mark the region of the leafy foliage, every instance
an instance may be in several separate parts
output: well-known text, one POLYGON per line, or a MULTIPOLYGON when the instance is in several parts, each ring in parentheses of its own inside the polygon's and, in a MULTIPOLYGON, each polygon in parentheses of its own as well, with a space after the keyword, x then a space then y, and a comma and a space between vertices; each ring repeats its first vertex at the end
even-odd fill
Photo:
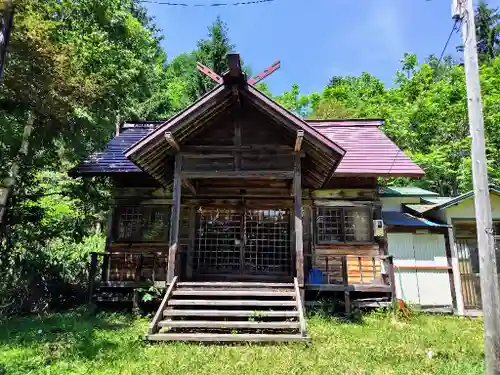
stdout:
MULTIPOLYGON (((88 251, 102 250, 110 185, 106 179, 76 180, 67 178, 66 171, 85 155, 100 148, 114 135, 116 127, 125 120, 167 118, 186 107, 215 86, 213 81, 197 72, 195 63, 200 62, 221 75, 227 70, 226 54, 234 49, 227 27, 219 17, 209 28, 207 37, 199 41, 195 50, 175 57, 169 61, 160 45, 162 39, 153 21, 137 0, 18 0, 7 65, 0 92, 0 182, 10 175, 15 181, 7 217, 0 228, 0 267, 7 272, 0 282, 0 306, 22 306, 22 310, 43 309, 60 291, 50 289, 52 284, 84 284, 88 251)), ((423 187, 453 196, 471 188, 469 132, 463 67, 447 56, 441 62, 433 55, 420 64, 416 55, 406 53, 403 58, 393 87, 385 87, 380 80, 368 73, 355 77, 332 77, 323 91, 304 96, 296 83, 284 94, 273 96, 264 82, 257 86, 260 90, 300 116, 320 119, 359 118, 382 118, 386 120, 383 130, 418 163, 426 170, 426 177, 415 183, 423 187)), ((500 72, 498 12, 480 3, 476 16, 480 56, 483 63, 481 74, 490 178, 500 182, 500 72)), ((407 179, 397 179, 390 183, 407 184, 407 179)))
POLYGON ((476 23, 477 45, 479 58, 480 62, 484 63, 500 55, 500 14, 497 8, 493 9, 488 7, 487 3, 485 1, 481 0, 478 5, 475 16, 476 23))
POLYGON ((50 298, 49 281, 56 278, 61 283, 84 284, 89 250, 103 250, 103 236, 110 184, 105 180, 74 180, 66 177, 66 171, 85 155, 102 147, 114 135, 116 127, 125 120, 166 118, 193 102, 197 97, 213 87, 213 81, 196 73, 196 62, 200 61, 220 74, 227 69, 225 55, 232 49, 225 24, 218 18, 209 29, 208 39, 200 40, 195 51, 177 57, 169 64, 160 44, 161 38, 151 18, 137 0, 18 0, 16 4, 16 14, 5 75, 0 92, 0 182, 10 176, 15 182, 6 219, 0 229, 0 267, 10 270, 0 283, 0 306, 24 299, 28 309, 40 309, 50 298))

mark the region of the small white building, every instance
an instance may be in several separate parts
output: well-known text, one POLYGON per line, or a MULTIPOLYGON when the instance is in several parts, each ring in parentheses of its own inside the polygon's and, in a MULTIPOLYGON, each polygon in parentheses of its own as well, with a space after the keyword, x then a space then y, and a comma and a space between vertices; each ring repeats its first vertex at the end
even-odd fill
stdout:
POLYGON ((452 295, 453 276, 451 262, 451 254, 447 246, 448 240, 448 223, 435 220, 430 220, 408 212, 406 206, 421 205, 423 199, 429 198, 438 199, 438 194, 423 189, 412 187, 382 187, 380 191, 382 206, 382 217, 387 231, 388 253, 394 256, 394 268, 397 298, 401 299, 410 304, 419 306, 426 309, 437 309, 453 312, 454 299, 452 295))
MULTIPOLYGON (((473 191, 464 194, 454 198, 427 196, 422 196, 419 203, 405 203, 403 210, 413 215, 447 224, 450 253, 449 258, 452 269, 452 284, 454 292, 454 305, 456 313, 460 315, 469 314, 475 315, 481 308, 479 269, 474 200, 473 191)), ((500 272, 500 189, 490 186, 490 197, 493 220, 493 230, 496 236, 497 252, 497 267, 500 272)))

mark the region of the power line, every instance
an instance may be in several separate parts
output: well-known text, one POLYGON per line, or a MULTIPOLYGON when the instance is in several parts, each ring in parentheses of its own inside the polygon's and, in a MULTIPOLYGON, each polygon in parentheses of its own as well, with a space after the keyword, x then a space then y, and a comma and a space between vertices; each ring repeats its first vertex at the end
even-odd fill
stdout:
POLYGON ((458 32, 460 30, 460 26, 459 23, 462 22, 458 19, 455 19, 452 29, 444 46, 438 61, 438 67, 441 62, 443 58, 453 34, 454 33, 458 32))
POLYGON ((277 0, 258 0, 242 1, 231 3, 211 3, 201 4, 179 3, 169 2, 165 1, 147 0, 139 0, 138 3, 145 3, 163 5, 171 6, 186 7, 214 7, 233 6, 248 5, 252 5, 266 3, 271 3, 277 0))

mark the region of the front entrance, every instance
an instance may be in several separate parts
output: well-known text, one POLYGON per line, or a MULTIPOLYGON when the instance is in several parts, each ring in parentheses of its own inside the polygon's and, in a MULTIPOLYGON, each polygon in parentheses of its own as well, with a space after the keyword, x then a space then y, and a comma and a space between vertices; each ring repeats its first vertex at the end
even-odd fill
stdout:
POLYGON ((273 278, 286 278, 292 276, 292 257, 290 245, 290 209, 251 209, 243 207, 221 208, 211 208, 199 207, 196 214, 195 243, 193 258, 193 277, 230 279, 273 278))

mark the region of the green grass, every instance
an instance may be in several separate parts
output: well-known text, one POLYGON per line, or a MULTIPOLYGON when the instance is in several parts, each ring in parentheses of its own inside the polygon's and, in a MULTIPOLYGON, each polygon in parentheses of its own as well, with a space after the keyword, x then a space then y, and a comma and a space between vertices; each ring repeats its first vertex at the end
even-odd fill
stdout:
POLYGON ((408 321, 398 320, 391 315, 376 313, 365 316, 361 324, 341 322, 331 318, 312 317, 308 319, 308 327, 312 340, 311 344, 268 345, 208 346, 178 343, 170 344, 146 344, 139 338, 146 330, 149 320, 124 315, 104 313, 93 315, 81 310, 66 313, 16 319, 0 323, 0 374, 58 374, 181 374, 185 375, 206 374, 224 375, 229 374, 270 374, 274 375, 313 374, 484 374, 483 362, 482 321, 448 316, 434 316, 416 315, 408 321), (428 350, 433 352, 433 358, 428 358, 428 350))

